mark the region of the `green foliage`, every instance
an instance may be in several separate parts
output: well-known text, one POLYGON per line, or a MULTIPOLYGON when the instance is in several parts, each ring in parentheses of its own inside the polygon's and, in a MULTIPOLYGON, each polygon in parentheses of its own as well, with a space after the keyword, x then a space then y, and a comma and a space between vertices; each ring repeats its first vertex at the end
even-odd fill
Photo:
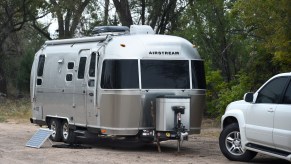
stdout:
POLYGON ((189 7, 188 7, 179 21, 179 29, 173 33, 189 40, 196 45, 201 56, 206 62, 207 98, 207 105, 208 109, 206 113, 208 116, 217 117, 222 115, 228 103, 232 101, 241 99, 245 92, 254 91, 270 77, 281 72, 286 72, 291 71, 291 41, 291 1, 281 0, 240 0, 236 1, 214 0, 209 1, 193 0, 189 7))
POLYGON ((208 107, 206 114, 212 117, 215 117, 219 115, 221 109, 217 109, 217 107, 216 107, 219 102, 217 100, 222 90, 228 87, 228 84, 225 82, 224 81, 221 75, 221 71, 218 70, 214 71, 210 71, 206 69, 206 74, 207 90, 206 95, 207 109, 208 107))
POLYGON ((18 88, 20 92, 29 92, 30 82, 30 74, 33 61, 34 57, 34 52, 31 50, 27 52, 26 53, 22 58, 21 62, 20 63, 20 68, 17 74, 17 88, 18 88))
POLYGON ((34 57, 34 55, 44 42, 44 37, 36 32, 36 31, 28 26, 24 26, 23 29, 17 32, 12 35, 6 40, 5 47, 5 55, 3 55, 3 60, 0 62, 3 62, 3 67, 5 70, 5 75, 8 82, 7 84, 8 92, 8 97, 16 97, 21 96, 28 95, 29 91, 30 77, 30 73, 32 64, 34 57))
POLYGON ((239 75, 237 80, 234 83, 236 84, 232 84, 230 88, 226 88, 220 91, 220 93, 218 99, 213 102, 217 101, 217 105, 216 107, 219 113, 217 114, 220 116, 223 114, 228 104, 233 101, 243 99, 243 95, 247 92, 250 91, 251 85, 250 80, 248 76, 244 74, 240 74, 242 75, 239 75))
POLYGON ((249 76, 244 73, 240 73, 240 74, 236 76, 236 79, 229 83, 224 82, 219 71, 211 71, 207 76, 208 91, 207 92, 207 103, 208 109, 206 114, 213 117, 221 116, 224 112, 228 104, 233 101, 242 99, 244 94, 249 91, 251 90, 252 86, 253 85, 249 76))
POLYGON ((260 55, 272 55, 271 62, 272 60, 271 70, 273 65, 279 67, 279 71, 290 71, 291 67, 291 15, 291 1, 287 0, 252 0, 244 1, 246 0, 241 0, 236 2, 234 8, 232 11, 243 22, 243 26, 244 34, 253 40, 253 45, 256 45, 254 51, 260 53, 260 55), (263 54, 257 50, 261 50, 264 49, 263 54))
POLYGON ((81 17, 79 25, 80 25, 77 30, 81 35, 82 36, 91 36, 93 31, 94 27, 103 25, 103 20, 101 19, 105 16, 104 15, 103 13, 100 13, 101 8, 100 7, 98 4, 98 1, 90 1, 90 2, 87 6, 85 12, 84 10, 84 15, 82 16, 81 17), (84 16, 85 14, 86 16, 86 17, 84 16))

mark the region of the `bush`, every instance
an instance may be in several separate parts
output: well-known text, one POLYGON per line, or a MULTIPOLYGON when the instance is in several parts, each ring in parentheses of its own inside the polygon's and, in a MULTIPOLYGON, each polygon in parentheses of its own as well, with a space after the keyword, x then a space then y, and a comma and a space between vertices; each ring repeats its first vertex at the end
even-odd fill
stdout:
POLYGON ((208 109, 206 114, 212 117, 221 117, 225 111, 227 105, 233 101, 242 99, 244 94, 249 91, 252 85, 251 80, 246 74, 242 74, 242 73, 236 76, 236 79, 229 83, 225 83, 220 75, 220 71, 215 71, 210 74, 213 77, 208 77, 208 84, 211 88, 207 92, 207 103, 208 109))

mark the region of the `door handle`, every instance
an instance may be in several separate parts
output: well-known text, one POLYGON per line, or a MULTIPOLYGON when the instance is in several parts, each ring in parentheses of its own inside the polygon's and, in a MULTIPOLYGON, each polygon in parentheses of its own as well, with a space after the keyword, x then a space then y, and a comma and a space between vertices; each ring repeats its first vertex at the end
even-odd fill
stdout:
POLYGON ((89 93, 89 96, 94 96, 94 94, 93 93, 89 93))
POLYGON ((274 112, 273 108, 270 108, 266 111, 270 112, 274 112))

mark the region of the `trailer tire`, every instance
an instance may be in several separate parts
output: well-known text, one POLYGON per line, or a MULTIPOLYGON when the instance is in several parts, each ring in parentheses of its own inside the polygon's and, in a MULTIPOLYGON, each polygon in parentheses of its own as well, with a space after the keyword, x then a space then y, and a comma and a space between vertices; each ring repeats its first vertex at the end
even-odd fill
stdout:
POLYGON ((72 144, 75 142, 75 135, 74 130, 69 128, 69 125, 67 121, 65 119, 62 123, 62 132, 61 130, 62 138, 63 142, 67 143, 72 144))
POLYGON ((61 140, 61 123, 59 119, 53 118, 51 119, 50 120, 49 126, 48 124, 49 129, 53 130, 53 132, 51 136, 50 137, 51 140, 56 142, 60 142, 61 140))

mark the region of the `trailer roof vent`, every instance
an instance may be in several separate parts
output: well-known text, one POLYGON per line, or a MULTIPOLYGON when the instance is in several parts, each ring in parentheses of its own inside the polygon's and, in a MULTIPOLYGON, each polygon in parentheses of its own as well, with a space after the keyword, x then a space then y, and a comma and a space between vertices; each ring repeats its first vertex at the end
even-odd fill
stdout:
POLYGON ((129 28, 126 26, 98 26, 94 28, 92 32, 94 36, 95 35, 99 35, 97 36, 106 35, 117 35, 128 34, 129 32, 129 28))
POLYGON ((154 34, 154 32, 152 28, 150 27, 152 26, 144 25, 131 25, 130 28, 130 34, 133 34, 131 35, 136 34, 154 34))

